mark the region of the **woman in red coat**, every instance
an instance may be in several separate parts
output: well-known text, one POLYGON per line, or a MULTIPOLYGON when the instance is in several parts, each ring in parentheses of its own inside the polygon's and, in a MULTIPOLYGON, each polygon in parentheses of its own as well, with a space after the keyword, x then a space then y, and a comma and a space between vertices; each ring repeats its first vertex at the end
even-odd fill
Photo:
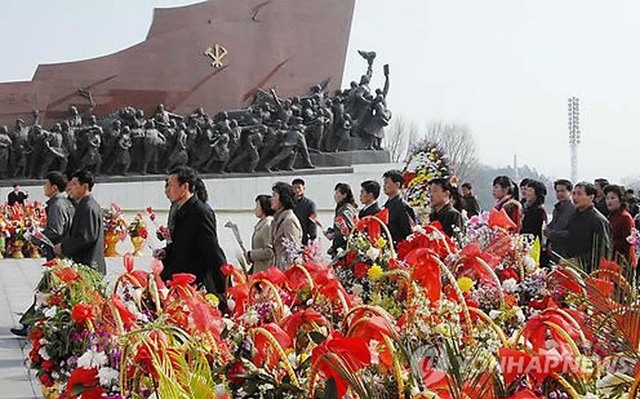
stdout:
POLYGON ((626 240, 631 234, 634 227, 634 221, 631 215, 627 210, 624 190, 619 185, 607 185, 604 190, 606 198, 606 202, 609 212, 608 219, 611 225, 613 243, 614 259, 619 259, 624 263, 628 263, 630 267, 635 267, 636 263, 635 247, 626 240))

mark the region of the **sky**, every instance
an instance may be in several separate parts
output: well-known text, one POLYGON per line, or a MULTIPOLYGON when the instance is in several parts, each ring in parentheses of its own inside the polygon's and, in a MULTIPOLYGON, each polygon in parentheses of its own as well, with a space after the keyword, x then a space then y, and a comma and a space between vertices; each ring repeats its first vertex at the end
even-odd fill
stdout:
MULTIPOLYGON (((637 131, 640 120, 640 45, 639 2, 634 0, 486 0, 357 0, 343 83, 358 79, 366 67, 356 49, 375 50, 379 56, 372 87, 382 87, 382 64, 389 63, 391 67, 391 87, 387 102, 394 114, 422 126, 434 120, 468 125, 473 133, 482 163, 498 166, 511 165, 516 154, 519 164, 527 164, 552 177, 569 176, 569 154, 567 124, 567 97, 580 97, 582 142, 579 147, 579 178, 587 180, 603 176, 615 181, 631 175, 640 175, 635 163, 640 142, 637 131)), ((78 60, 109 54, 144 40, 151 21, 153 8, 185 5, 200 2, 184 0, 120 0, 100 1, 74 0, 1 0, 0 5, 0 24, 4 33, 0 43, 0 82, 30 80, 38 64, 78 60)))

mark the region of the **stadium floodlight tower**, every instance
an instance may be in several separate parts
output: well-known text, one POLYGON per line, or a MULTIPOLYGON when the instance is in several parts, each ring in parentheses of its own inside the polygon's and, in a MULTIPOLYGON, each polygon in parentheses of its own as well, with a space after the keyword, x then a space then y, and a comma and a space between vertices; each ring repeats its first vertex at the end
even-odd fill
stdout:
POLYGON ((568 126, 569 134, 570 156, 570 173, 572 182, 577 182, 578 172, 578 145, 580 144, 581 140, 579 104, 579 98, 575 97, 570 97, 568 100, 568 126))

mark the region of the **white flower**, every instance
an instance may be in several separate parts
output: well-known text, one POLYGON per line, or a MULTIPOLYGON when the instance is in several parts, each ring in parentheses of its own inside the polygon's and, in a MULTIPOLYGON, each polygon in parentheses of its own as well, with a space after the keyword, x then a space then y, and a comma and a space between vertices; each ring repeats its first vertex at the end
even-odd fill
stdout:
POLYGON ((527 255, 525 256, 524 256, 522 260, 526 271, 528 272, 526 273, 532 273, 536 268, 536 262, 531 256, 527 255))
POLYGON ((496 319, 500 316, 501 312, 497 310, 491 310, 489 313, 489 317, 492 319, 496 319))
POLYGON ((103 367, 98 370, 98 375, 101 387, 102 386, 110 386, 114 380, 117 380, 119 376, 119 372, 116 370, 112 368, 108 367, 103 367))
POLYGON ((45 305, 45 307, 48 303, 48 300, 50 296, 51 295, 47 293, 43 293, 38 291, 38 292, 35 293, 36 305, 39 306, 45 305))
POLYGON ((50 360, 50 356, 49 356, 47 351, 45 347, 41 347, 38 352, 39 356, 44 360, 50 360))
POLYGON ((615 373, 613 374, 608 374, 596 382, 596 387, 605 395, 613 395, 617 387, 618 386, 625 383, 633 383, 633 378, 628 376, 621 373, 615 373))
POLYGON ((228 299, 227 301, 227 305, 228 309, 232 312, 235 310, 235 300, 232 299, 228 299))
POLYGON ((47 309, 43 312, 45 317, 48 318, 54 318, 57 313, 58 308, 55 306, 52 307, 47 309))
POLYGON ((525 316, 522 310, 523 309, 518 309, 515 315, 516 315, 517 318, 519 323, 524 323, 525 321, 525 316))
POLYGON ((380 355, 377 348, 379 343, 375 340, 371 340, 369 343, 368 347, 371 357, 371 364, 376 365, 380 364, 379 363, 379 355, 380 355))
POLYGON ((216 396, 219 397, 223 397, 225 393, 228 393, 224 384, 219 384, 217 385, 216 386, 216 396))
POLYGON ((415 223, 417 224, 412 228, 413 233, 422 234, 426 233, 426 231, 419 223, 415 223))
POLYGON ((364 291, 362 285, 358 284, 354 284, 352 288, 353 295, 360 296, 362 295, 364 291))
POLYGON ((251 326, 256 325, 259 323, 260 319, 259 315, 256 309, 252 308, 249 308, 245 313, 243 317, 245 320, 248 326, 251 326))
POLYGON ((517 289, 517 282, 514 278, 510 278, 506 280, 505 280, 502 285, 503 290, 507 292, 508 293, 512 293, 516 291, 517 289))
POLYGON ((91 350, 87 350, 77 361, 78 366, 83 368, 88 369, 104 366, 107 362, 107 355, 103 352, 99 352, 91 350))
POLYGON ((367 250, 366 255, 367 257, 373 261, 374 261, 379 257, 381 250, 372 246, 367 250))

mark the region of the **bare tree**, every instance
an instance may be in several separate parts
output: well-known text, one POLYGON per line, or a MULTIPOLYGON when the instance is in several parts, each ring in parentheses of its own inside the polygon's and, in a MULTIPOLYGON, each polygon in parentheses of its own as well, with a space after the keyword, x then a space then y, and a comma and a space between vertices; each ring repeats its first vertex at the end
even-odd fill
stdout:
POLYGON ((470 129, 467 125, 460 125, 452 123, 445 123, 441 121, 432 121, 427 126, 426 139, 431 142, 437 143, 448 156, 456 175, 461 181, 472 180, 478 171, 478 162, 477 147, 470 129))
POLYGON ((418 142, 421 135, 418 127, 416 123, 407 119, 402 116, 395 116, 391 125, 385 132, 383 143, 383 147, 389 151, 391 156, 391 161, 394 163, 399 163, 405 161, 412 146, 418 142))

